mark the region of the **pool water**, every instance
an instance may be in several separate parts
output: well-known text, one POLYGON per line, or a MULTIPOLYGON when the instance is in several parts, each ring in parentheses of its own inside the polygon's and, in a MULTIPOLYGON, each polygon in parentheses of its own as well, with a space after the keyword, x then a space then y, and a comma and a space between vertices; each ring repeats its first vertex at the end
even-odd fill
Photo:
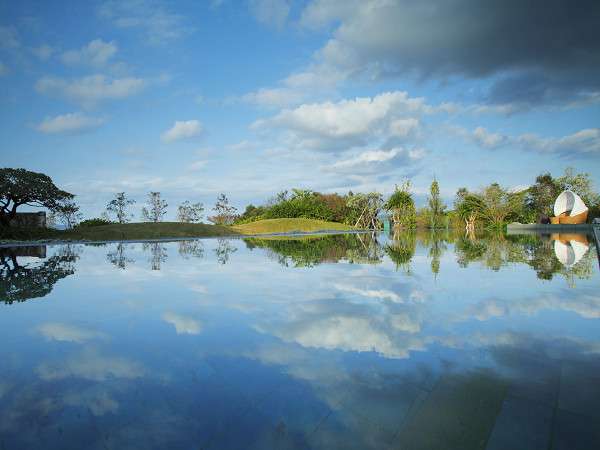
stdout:
POLYGON ((596 246, 591 236, 468 236, 426 232, 389 235, 360 234, 268 239, 209 239, 189 241, 0 248, 0 449, 461 449, 600 449, 600 278, 596 246))

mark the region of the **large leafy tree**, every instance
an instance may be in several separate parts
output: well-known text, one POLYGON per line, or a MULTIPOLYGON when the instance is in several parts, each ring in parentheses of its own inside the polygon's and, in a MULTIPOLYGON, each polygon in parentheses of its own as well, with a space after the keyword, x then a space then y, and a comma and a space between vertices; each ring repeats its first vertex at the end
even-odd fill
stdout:
POLYGON ((2 168, 0 171, 0 225, 9 226, 12 219, 16 216, 17 210, 20 206, 27 205, 47 208, 54 211, 60 204, 73 198, 74 195, 58 188, 47 175, 22 169, 2 168))
POLYGON ((555 179, 554 180, 550 173, 545 173, 536 177, 535 183, 529 188, 529 192, 526 200, 527 204, 537 215, 544 216, 553 216, 553 206, 556 199, 560 192, 560 187, 555 179))

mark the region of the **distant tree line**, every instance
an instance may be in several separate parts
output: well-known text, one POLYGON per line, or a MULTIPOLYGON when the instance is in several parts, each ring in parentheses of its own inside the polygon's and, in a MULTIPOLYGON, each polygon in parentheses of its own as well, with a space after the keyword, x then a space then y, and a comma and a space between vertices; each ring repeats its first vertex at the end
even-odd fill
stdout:
MULTIPOLYGON (((416 209, 409 179, 398 185, 386 200, 380 192, 356 193, 350 191, 346 194, 323 193, 306 189, 294 189, 281 191, 261 205, 248 205, 240 215, 223 192, 218 195, 208 221, 220 225, 241 224, 264 219, 291 218, 307 218, 344 223, 359 228, 378 229, 382 227, 382 217, 387 216, 395 229, 430 228, 466 228, 468 232, 478 229, 502 229, 506 223, 514 221, 525 223, 542 222, 552 215, 553 203, 560 192, 570 190, 578 194, 590 209, 589 221, 600 215, 600 195, 593 190, 592 182, 588 174, 567 169, 562 177, 554 178, 548 173, 540 174, 530 187, 517 191, 492 183, 477 190, 457 189, 452 209, 448 210, 441 198, 439 182, 434 178, 430 186, 427 206, 416 209)), ((20 169, 0 168, 0 226, 9 226, 21 206, 45 207, 48 211, 48 225, 60 219, 68 229, 77 226, 96 226, 114 223, 124 224, 134 220, 132 209, 136 202, 124 192, 118 192, 107 204, 102 216, 84 220, 73 194, 59 189, 47 175, 20 169)), ((158 191, 149 192, 139 215, 143 222, 162 222, 167 214, 169 205, 158 191)), ((183 223, 199 223, 203 221, 205 208, 203 203, 186 200, 177 207, 176 219, 183 223)))

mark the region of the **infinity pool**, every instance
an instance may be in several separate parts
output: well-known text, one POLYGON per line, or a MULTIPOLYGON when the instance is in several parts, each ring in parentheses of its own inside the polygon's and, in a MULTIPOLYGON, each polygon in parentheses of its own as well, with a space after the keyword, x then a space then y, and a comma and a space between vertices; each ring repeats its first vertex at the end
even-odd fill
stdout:
POLYGON ((600 449, 600 275, 594 239, 582 235, 473 237, 406 233, 394 237, 362 234, 286 238, 42 246, 0 248, 0 449, 7 449, 455 449, 600 449))

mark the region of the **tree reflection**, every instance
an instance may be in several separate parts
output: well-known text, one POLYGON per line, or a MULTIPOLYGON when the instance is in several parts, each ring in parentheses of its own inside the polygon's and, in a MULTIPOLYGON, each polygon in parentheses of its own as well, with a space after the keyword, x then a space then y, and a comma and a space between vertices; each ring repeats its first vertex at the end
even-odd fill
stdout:
POLYGON ((237 248, 231 244, 231 242, 227 239, 219 238, 217 248, 214 249, 217 259, 220 264, 225 265, 229 260, 230 254, 231 254, 237 251, 237 248))
POLYGON ((151 270, 161 270, 161 264, 165 262, 168 257, 168 253, 166 247, 162 243, 158 242, 152 242, 148 243, 143 243, 143 250, 150 253, 149 261, 151 264, 151 270))
MULTIPOLYGON (((575 279, 585 279, 590 277, 592 273, 592 264, 595 254, 591 246, 578 262, 568 267, 562 264, 558 259, 555 253, 554 240, 547 237, 536 235, 513 235, 507 236, 500 234, 493 234, 478 239, 474 238, 462 237, 456 241, 455 248, 458 263, 462 267, 466 267, 473 262, 478 262, 490 269, 496 271, 509 264, 525 264, 531 267, 536 272, 538 279, 551 280, 557 275, 563 276, 570 286, 574 286, 575 279)), ((585 239, 585 235, 581 235, 581 239, 585 239)))
POLYGON ((411 270, 410 262, 414 255, 416 250, 416 232, 413 230, 408 230, 404 232, 394 232, 392 241, 386 245, 385 250, 388 256, 396 265, 396 270, 402 269, 405 273, 410 274, 411 270))
POLYGON ((0 300, 7 304, 11 304, 15 302, 23 302, 32 298, 40 298, 49 294, 57 281, 75 273, 75 262, 79 257, 76 247, 69 245, 63 245, 54 255, 46 260, 46 246, 26 247, 0 248, 0 300), (44 259, 41 263, 20 263, 18 259, 24 257, 44 259))
POLYGON ((114 251, 110 252, 106 255, 107 260, 118 268, 123 270, 126 269, 127 264, 135 263, 135 259, 127 257, 126 252, 127 248, 126 244, 118 243, 114 251))
POLYGON ((262 248, 267 250, 267 255, 284 266, 303 267, 312 267, 322 263, 336 263, 342 260, 352 263, 369 264, 380 263, 383 256, 383 251, 376 239, 376 235, 365 234, 340 235, 289 237, 255 238, 248 238, 244 240, 249 249, 262 248))
POLYGON ((204 258, 204 248, 203 243, 199 240, 190 240, 188 241, 178 241, 178 252, 183 258, 188 259, 191 257, 198 258, 204 258))

